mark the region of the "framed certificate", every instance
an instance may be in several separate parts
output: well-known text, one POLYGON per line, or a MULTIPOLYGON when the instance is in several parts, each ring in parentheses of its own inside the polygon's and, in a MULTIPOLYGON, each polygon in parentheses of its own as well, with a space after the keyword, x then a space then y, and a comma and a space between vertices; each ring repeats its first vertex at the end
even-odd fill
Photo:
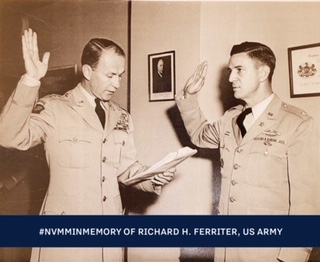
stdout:
POLYGON ((288 48, 289 69, 290 89, 290 95, 292 98, 297 97, 320 96, 320 43, 307 45, 288 48))

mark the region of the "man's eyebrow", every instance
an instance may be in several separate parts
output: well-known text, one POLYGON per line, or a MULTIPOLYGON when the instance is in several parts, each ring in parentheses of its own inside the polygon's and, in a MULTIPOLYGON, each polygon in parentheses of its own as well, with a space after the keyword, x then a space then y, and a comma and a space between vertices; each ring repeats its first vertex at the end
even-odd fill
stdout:
POLYGON ((108 74, 117 75, 121 76, 122 75, 127 71, 123 71, 123 72, 119 74, 114 72, 108 72, 108 74))
MULTIPOLYGON (((237 65, 232 68, 234 68, 238 69, 239 68, 243 68, 243 66, 241 65, 237 65)), ((230 66, 229 69, 231 69, 230 66)))
POLYGON ((231 69, 236 69, 243 68, 243 66, 242 65, 238 65, 231 68, 229 66, 227 70, 229 71, 229 72, 233 70, 231 69))

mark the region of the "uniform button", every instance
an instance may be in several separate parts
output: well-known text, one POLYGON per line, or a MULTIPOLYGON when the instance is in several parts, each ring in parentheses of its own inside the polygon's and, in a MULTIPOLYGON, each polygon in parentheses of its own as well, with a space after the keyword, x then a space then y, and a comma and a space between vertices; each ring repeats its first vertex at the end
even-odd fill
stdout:
POLYGON ((229 198, 230 202, 235 202, 237 200, 233 197, 231 197, 229 198))
POLYGON ((234 164, 234 169, 237 170, 240 166, 238 164, 234 164))
POLYGON ((233 180, 231 180, 231 183, 234 187, 237 183, 237 181, 233 180))
POLYGON ((77 141, 78 140, 76 136, 75 138, 74 136, 73 141, 77 141))
POLYGON ((105 162, 107 158, 105 156, 102 158, 102 162, 105 162))
POLYGON ((103 198, 104 203, 106 201, 107 197, 105 195, 103 198))
POLYGON ((102 177, 102 182, 105 182, 105 176, 102 177))
POLYGON ((107 139, 105 137, 103 140, 103 143, 106 143, 107 139))
POLYGON ((265 152, 264 152, 265 157, 266 156, 270 153, 266 150, 265 152))
POLYGON ((236 151, 238 153, 240 153, 244 150, 242 149, 238 148, 236 151))

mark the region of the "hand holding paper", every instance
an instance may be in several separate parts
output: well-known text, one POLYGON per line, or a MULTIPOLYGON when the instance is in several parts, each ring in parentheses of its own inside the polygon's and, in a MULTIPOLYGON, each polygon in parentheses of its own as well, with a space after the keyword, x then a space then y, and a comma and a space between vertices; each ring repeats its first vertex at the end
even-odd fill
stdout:
POLYGON ((184 147, 175 152, 171 152, 165 157, 161 160, 143 172, 134 176, 130 178, 125 181, 125 185, 130 185, 147 179, 153 176, 158 173, 163 173, 169 170, 196 153, 198 151, 189 147, 184 147))
POLYGON ((165 172, 157 174, 152 178, 151 183, 156 186, 164 186, 164 185, 169 183, 172 179, 176 170, 176 168, 174 167, 169 170, 165 172))

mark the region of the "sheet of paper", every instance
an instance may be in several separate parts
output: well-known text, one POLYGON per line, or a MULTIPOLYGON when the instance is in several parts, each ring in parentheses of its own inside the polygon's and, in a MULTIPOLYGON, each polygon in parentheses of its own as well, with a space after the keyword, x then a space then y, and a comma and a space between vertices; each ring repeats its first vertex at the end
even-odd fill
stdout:
POLYGON ((184 147, 175 152, 171 152, 161 160, 153 165, 143 172, 134 176, 134 177, 130 178, 125 181, 125 185, 129 185, 133 184, 142 180, 145 180, 150 177, 157 173, 161 173, 166 171, 173 167, 174 167, 180 163, 196 153, 198 151, 189 147, 184 147))

